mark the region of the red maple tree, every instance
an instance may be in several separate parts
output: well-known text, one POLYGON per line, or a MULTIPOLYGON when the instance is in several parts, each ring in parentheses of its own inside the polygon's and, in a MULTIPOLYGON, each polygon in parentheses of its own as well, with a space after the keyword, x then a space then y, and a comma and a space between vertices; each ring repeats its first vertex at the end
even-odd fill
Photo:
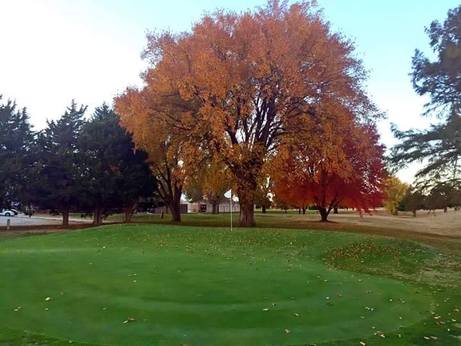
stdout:
POLYGON ((274 183, 274 192, 279 200, 298 208, 306 204, 316 206, 321 216, 321 221, 327 221, 330 211, 338 206, 355 208, 360 211, 367 211, 380 205, 383 199, 383 186, 385 173, 383 158, 383 146, 378 143, 379 138, 374 124, 357 124, 353 122, 341 124, 336 123, 336 127, 331 127, 331 123, 320 123, 311 128, 311 140, 287 145, 280 151, 274 161, 273 179, 274 183))

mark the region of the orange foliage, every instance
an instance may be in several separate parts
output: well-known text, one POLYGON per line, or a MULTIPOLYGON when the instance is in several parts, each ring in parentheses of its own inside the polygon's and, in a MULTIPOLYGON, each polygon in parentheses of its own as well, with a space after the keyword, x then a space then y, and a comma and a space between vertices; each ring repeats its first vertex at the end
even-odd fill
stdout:
POLYGON ((272 155, 277 152, 281 143, 291 141, 314 122, 322 118, 326 136, 328 126, 334 127, 336 120, 342 113, 329 112, 331 118, 319 117, 326 108, 343 107, 356 117, 365 118, 375 110, 360 86, 365 75, 360 61, 354 57, 354 48, 351 42, 340 35, 332 32, 310 1, 297 2, 289 6, 285 3, 273 0, 265 7, 239 14, 221 11, 205 16, 193 26, 192 31, 178 35, 167 33, 149 35, 145 57, 152 63, 144 76, 145 86, 142 91, 128 91, 117 103, 130 96, 132 92, 138 93, 146 107, 141 113, 140 120, 136 120, 137 104, 128 110, 122 106, 118 108, 122 117, 129 116, 123 121, 134 134, 134 139, 143 143, 155 142, 156 133, 142 126, 159 117, 169 126, 169 131, 181 137, 183 156, 193 163, 204 151, 216 156, 227 165, 236 183, 241 209, 240 224, 246 226, 254 225, 253 209, 257 180, 272 155))
POLYGON ((154 176, 156 179, 159 193, 165 204, 169 209, 172 215, 173 221, 180 221, 180 203, 185 174, 184 168, 182 148, 180 139, 171 129, 162 116, 152 113, 155 99, 148 96, 145 91, 140 91, 133 89, 128 89, 125 94, 116 98, 116 110, 120 115, 121 125, 127 129, 133 136, 133 140, 137 147, 143 149, 148 155, 149 163, 154 176))

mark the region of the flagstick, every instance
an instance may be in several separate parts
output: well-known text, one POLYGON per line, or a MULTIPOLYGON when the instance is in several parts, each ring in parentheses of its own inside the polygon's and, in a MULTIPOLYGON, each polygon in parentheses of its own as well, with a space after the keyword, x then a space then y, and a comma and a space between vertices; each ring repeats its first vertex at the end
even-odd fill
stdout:
POLYGON ((231 191, 230 196, 230 229, 232 232, 232 226, 233 228, 232 221, 232 190, 229 191, 231 191))

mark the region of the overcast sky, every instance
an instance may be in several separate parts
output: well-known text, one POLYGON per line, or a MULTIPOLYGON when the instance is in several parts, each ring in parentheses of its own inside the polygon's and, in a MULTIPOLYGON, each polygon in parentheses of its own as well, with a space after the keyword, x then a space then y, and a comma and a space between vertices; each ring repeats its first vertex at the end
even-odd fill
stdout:
MULTIPOLYGON (((104 101, 111 104, 114 96, 122 91, 129 85, 142 85, 139 75, 146 66, 139 56, 145 44, 145 34, 147 30, 161 30, 186 31, 205 12, 220 8, 243 10, 264 4, 265 0, 171 0, 167 1, 145 0, 66 0, 0 0, 0 94, 17 101, 18 105, 28 109, 32 123, 36 129, 44 128, 47 119, 58 119, 72 99, 89 106, 89 113, 104 101)), ((444 20, 448 9, 456 7, 460 2, 452 0, 318 0, 325 16, 331 23, 333 27, 355 41, 358 53, 370 73, 368 91, 381 110, 387 113, 387 119, 379 124, 383 143, 390 147, 395 142, 390 131, 390 123, 395 123, 402 129, 427 127, 432 120, 421 116, 424 99, 414 93, 409 76, 411 61, 415 48, 428 51, 428 40, 423 28, 435 19, 444 20)), ((412 181, 416 165, 399 173, 400 178, 408 182, 412 181)))

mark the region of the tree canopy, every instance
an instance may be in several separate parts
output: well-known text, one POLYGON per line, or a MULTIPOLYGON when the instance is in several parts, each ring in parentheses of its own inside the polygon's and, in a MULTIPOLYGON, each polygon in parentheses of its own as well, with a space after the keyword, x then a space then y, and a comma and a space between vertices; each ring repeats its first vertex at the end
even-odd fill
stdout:
POLYGON ((442 23, 434 20, 426 30, 430 41, 430 46, 437 60, 432 61, 419 50, 416 51, 412 61, 412 79, 415 91, 421 95, 426 95, 430 96, 430 100, 427 104, 427 113, 435 112, 436 116, 450 116, 453 112, 460 115, 461 107, 461 80, 460 76, 461 68, 461 5, 448 11, 447 19, 442 23))
POLYGON ((366 212, 380 205, 383 197, 384 177, 383 147, 378 143, 378 137, 374 124, 364 124, 358 125, 350 121, 322 122, 316 122, 317 126, 312 127, 312 133, 305 137, 306 141, 300 144, 298 140, 282 149, 275 159, 273 175, 274 189, 276 197, 289 205, 304 208, 309 205, 314 205, 320 211, 321 221, 326 221, 331 210, 340 206, 354 208, 366 212))
POLYGON ((87 107, 82 105, 78 106, 73 100, 71 104, 67 109, 63 115, 57 120, 48 121, 46 128, 38 134, 37 143, 35 149, 35 171, 39 179, 30 188, 34 190, 34 202, 43 207, 62 214, 63 216, 63 225, 67 226, 69 223, 69 212, 79 206, 83 183, 82 174, 82 159, 79 147, 79 136, 84 123, 84 117, 87 107))
POLYGON ((126 222, 130 221, 133 212, 140 198, 152 197, 154 190, 154 180, 147 162, 147 154, 140 150, 135 150, 131 137, 119 124, 119 116, 105 104, 97 108, 90 120, 85 123, 79 136, 79 148, 82 159, 84 187, 82 194, 84 202, 82 206, 93 212, 95 224, 101 224, 102 216, 110 211, 124 209, 126 222))
MULTIPOLYGON (((159 138, 158 131, 145 130, 154 123, 162 123, 168 127, 168 140, 178 139, 181 144, 183 167, 187 170, 189 160, 193 165, 204 155, 216 157, 227 166, 235 182, 240 204, 240 225, 254 226, 254 204, 258 181, 262 171, 285 139, 294 138, 306 128, 306 124, 319 117, 326 108, 341 110, 329 112, 332 117, 351 112, 357 120, 372 117, 376 110, 365 94, 362 83, 366 75, 360 60, 355 57, 353 44, 341 35, 332 31, 311 1, 302 1, 288 6, 286 2, 270 1, 266 6, 239 14, 221 11, 205 16, 193 26, 191 32, 175 34, 169 32, 149 35, 145 56, 151 64, 144 76, 145 86, 141 89, 129 89, 115 101, 123 123, 132 133, 136 144, 146 147, 152 146, 159 138)), ((162 154, 173 157, 165 147, 162 153, 147 150, 152 161, 157 161, 162 154)))
POLYGON ((71 104, 59 119, 48 122, 48 126, 38 134, 33 147, 34 152, 32 170, 34 174, 33 183, 24 187, 29 194, 32 202, 39 208, 62 214, 65 227, 69 224, 69 215, 71 211, 94 214, 94 224, 101 224, 103 216, 115 211, 125 211, 125 221, 129 221, 139 199, 153 196, 155 186, 154 180, 147 162, 147 154, 140 150, 135 150, 131 137, 119 124, 119 119, 116 113, 105 104, 97 108, 89 120, 85 119, 86 106, 80 106, 73 100, 71 104))
POLYGON ((420 131, 413 130, 403 131, 394 128, 394 135, 402 142, 393 147, 392 152, 391 160, 395 167, 401 168, 412 162, 417 161, 421 162, 422 166, 416 174, 416 178, 427 178, 439 180, 448 179, 456 179, 461 167, 461 116, 453 113, 446 121, 440 124, 432 125, 429 129, 420 131))

